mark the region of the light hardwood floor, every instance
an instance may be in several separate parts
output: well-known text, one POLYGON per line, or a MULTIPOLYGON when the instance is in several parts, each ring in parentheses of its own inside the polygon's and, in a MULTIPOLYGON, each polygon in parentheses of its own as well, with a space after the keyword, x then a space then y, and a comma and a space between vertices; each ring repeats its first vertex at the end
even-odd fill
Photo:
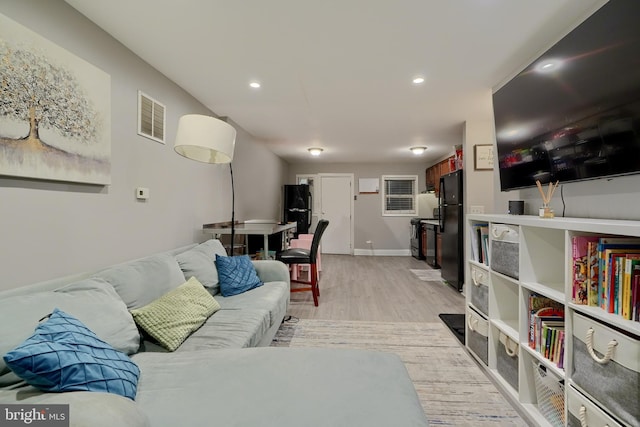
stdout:
POLYGON ((464 313, 464 296, 452 287, 440 282, 430 282, 419 280, 409 269, 430 269, 429 265, 410 256, 396 257, 335 255, 322 254, 322 265, 319 306, 314 306, 311 292, 292 293, 288 314, 303 319, 388 321, 389 322, 437 322, 439 313, 464 313))

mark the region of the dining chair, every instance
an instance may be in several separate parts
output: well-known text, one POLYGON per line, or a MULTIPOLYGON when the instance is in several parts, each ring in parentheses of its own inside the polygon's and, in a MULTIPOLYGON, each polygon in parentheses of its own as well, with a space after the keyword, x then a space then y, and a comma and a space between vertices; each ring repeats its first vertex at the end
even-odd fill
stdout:
POLYGON ((276 255, 277 259, 288 265, 303 264, 310 264, 310 281, 297 280, 291 279, 291 283, 301 283, 309 286, 291 288, 291 292, 311 291, 313 296, 314 305, 318 306, 319 289, 318 282, 319 282, 317 260, 318 250, 321 238, 330 221, 324 219, 319 221, 316 227, 311 245, 309 249, 296 247, 285 250, 276 255))

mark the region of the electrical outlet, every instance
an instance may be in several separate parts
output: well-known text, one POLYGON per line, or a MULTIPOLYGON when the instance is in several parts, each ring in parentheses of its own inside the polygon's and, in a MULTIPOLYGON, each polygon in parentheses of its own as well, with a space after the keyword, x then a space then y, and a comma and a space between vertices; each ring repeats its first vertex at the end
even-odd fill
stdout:
POLYGON ((473 206, 474 205, 470 206, 470 214, 484 214, 484 206, 479 205, 473 206))

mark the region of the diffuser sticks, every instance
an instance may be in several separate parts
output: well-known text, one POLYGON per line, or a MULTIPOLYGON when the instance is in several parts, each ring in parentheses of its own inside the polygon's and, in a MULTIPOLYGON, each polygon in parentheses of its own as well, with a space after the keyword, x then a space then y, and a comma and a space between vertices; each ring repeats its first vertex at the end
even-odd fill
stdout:
POLYGON ((541 184, 539 180, 536 180, 536 184, 539 191, 541 195, 543 201, 543 205, 539 212, 539 216, 543 218, 554 218, 554 212, 549 206, 550 201, 559 183, 557 180, 554 185, 551 181, 545 195, 545 193, 541 184))

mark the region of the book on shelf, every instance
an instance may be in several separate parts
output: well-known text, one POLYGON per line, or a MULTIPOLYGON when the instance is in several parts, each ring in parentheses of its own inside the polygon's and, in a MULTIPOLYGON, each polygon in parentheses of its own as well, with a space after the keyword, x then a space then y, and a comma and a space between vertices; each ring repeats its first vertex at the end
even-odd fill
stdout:
POLYGON ((601 262, 602 267, 602 281, 601 285, 602 291, 602 297, 600 307, 609 313, 620 314, 618 297, 620 292, 620 274, 623 270, 621 266, 621 258, 625 258, 627 254, 635 254, 640 253, 640 246, 632 247, 616 247, 606 248, 603 250, 601 262))
POLYGON ((572 290, 572 301, 577 304, 588 305, 589 295, 588 279, 589 277, 589 243, 596 242, 599 240, 599 236, 573 236, 571 240, 572 244, 572 273, 573 277, 572 290))
POLYGON ((483 260, 482 262, 489 267, 489 229, 488 225, 480 227, 481 233, 481 245, 483 260))
POLYGON ((598 241, 588 242, 587 257, 587 266, 588 274, 587 278, 588 300, 588 305, 596 307, 598 306, 598 298, 599 294, 598 290, 599 284, 598 277, 599 279, 599 272, 598 253, 597 249, 598 245, 598 241))
POLYGON ((550 298, 534 293, 529 295, 528 307, 529 313, 529 334, 528 341, 530 348, 540 351, 540 339, 542 326, 542 322, 560 321, 564 322, 564 305, 560 302, 554 300, 550 298))
POLYGON ((558 348, 556 352, 556 357, 553 361, 558 367, 559 368, 563 369, 564 367, 564 359, 565 337, 565 333, 564 329, 559 331, 558 340, 558 348))
POLYGON ((640 272, 635 271, 631 279, 631 283, 632 295, 631 299, 632 309, 631 319, 635 321, 640 321, 640 272))
POLYGON ((550 361, 556 363, 557 357, 557 353, 559 350, 560 344, 559 340, 561 331, 564 331, 564 321, 543 321, 542 324, 541 349, 540 354, 550 361))
POLYGON ((550 348, 552 340, 553 331, 564 327, 564 312, 560 315, 540 316, 536 317, 535 331, 535 347, 534 349, 546 358, 550 359, 549 354, 551 349, 550 348))
POLYGON ((622 282, 620 294, 620 315, 628 320, 633 320, 633 300, 632 276, 640 274, 640 254, 627 254, 623 260, 624 266, 621 273, 622 277, 621 282, 622 282))
POLYGON ((472 230, 471 234, 472 244, 471 244, 473 260, 474 260, 480 263, 485 263, 484 260, 482 247, 483 237, 482 238, 483 227, 486 227, 487 233, 488 236, 488 223, 474 223, 472 226, 472 230))
POLYGON ((615 268, 611 266, 611 255, 614 253, 634 253, 634 250, 640 249, 640 239, 627 237, 601 237, 598 244, 598 306, 608 312, 614 313, 615 305, 615 281, 611 284, 611 270, 615 268))

